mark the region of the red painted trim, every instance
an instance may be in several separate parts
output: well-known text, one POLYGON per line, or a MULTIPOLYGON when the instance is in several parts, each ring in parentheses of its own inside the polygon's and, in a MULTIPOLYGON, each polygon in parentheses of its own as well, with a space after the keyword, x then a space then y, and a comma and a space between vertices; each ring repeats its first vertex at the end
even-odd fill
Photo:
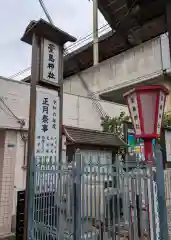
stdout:
POLYGON ((152 165, 153 167, 154 165, 153 153, 152 140, 154 139, 150 138, 146 139, 148 138, 144 139, 144 151, 145 159, 146 163, 148 163, 152 165))
POLYGON ((160 90, 164 91, 167 96, 169 94, 169 90, 163 85, 154 85, 152 86, 138 86, 134 87, 134 88, 123 95, 125 97, 129 95, 130 95, 130 93, 141 91, 139 92, 146 92, 160 90))
POLYGON ((139 112, 140 125, 141 131, 141 135, 144 135, 144 119, 142 113, 142 108, 140 96, 140 93, 137 93, 137 101, 139 112))
MULTIPOLYGON (((159 96, 159 92, 162 91, 167 95, 169 92, 167 88, 163 85, 154 85, 152 86, 138 86, 134 88, 130 91, 129 91, 123 95, 126 100, 129 110, 129 112, 131 112, 128 104, 128 96, 133 93, 135 93, 137 97, 137 101, 139 112, 140 126, 142 134, 138 135, 135 134, 135 137, 138 138, 142 138, 146 139, 153 138, 159 138, 160 136, 161 135, 156 133, 157 127, 157 122, 156 122, 158 115, 159 96), (144 121, 142 111, 142 107, 140 101, 140 94, 143 93, 148 93, 150 94, 152 92, 157 92, 156 107, 156 109, 154 109, 155 113, 155 120, 154 133, 152 134, 145 134, 144 131, 144 121)), ((135 128, 133 123, 133 125, 134 131, 135 133, 135 128)), ((130 114, 132 121, 133 122, 133 118, 132 118, 131 114, 130 114)), ((165 96, 165 100, 166 102, 166 98, 165 96)), ((162 123, 161 126, 162 128, 162 123)), ((160 131, 161 133, 161 130, 160 131)))
POLYGON ((154 124, 155 122, 154 130, 154 134, 157 133, 157 121, 159 110, 159 105, 160 91, 158 91, 156 100, 156 104, 155 115, 155 119, 154 124))
POLYGON ((135 136, 137 138, 144 138, 142 139, 151 138, 158 138, 161 136, 158 134, 144 134, 135 136))
POLYGON ((170 92, 169 91, 164 85, 154 85, 152 86, 137 86, 136 85, 135 90, 140 91, 144 91, 142 92, 146 91, 163 90, 166 94, 170 92))

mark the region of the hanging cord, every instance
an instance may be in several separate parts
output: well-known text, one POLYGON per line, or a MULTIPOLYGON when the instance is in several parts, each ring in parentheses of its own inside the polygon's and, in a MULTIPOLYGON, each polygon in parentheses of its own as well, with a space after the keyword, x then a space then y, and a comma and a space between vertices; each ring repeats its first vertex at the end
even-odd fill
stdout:
MULTIPOLYGON (((20 124, 20 133, 21 137, 24 142, 27 141, 28 137, 23 134, 23 129, 25 125, 25 120, 23 119, 18 118, 15 114, 9 107, 5 102, 3 98, 1 97, 0 96, 0 101, 5 107, 9 112, 11 115, 13 117, 18 121, 16 122, 20 124)), ((1 109, 8 115, 9 115, 2 107, 1 109)))

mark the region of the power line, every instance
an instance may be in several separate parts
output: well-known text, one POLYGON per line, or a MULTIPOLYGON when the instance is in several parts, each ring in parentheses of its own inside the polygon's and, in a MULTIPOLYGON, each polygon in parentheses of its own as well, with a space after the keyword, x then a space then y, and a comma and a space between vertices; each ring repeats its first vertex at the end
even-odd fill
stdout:
POLYGON ((9 79, 12 79, 30 70, 32 68, 30 67, 27 68, 22 70, 10 76, 9 79))
MULTIPOLYGON (((93 33, 91 33, 86 36, 81 38, 76 42, 65 49, 65 52, 68 52, 69 49, 71 51, 72 48, 75 48, 73 47, 80 44, 78 43, 82 43, 87 40, 90 39, 93 33)), ((135 5, 136 1, 136 0, 132 3, 132 5, 128 10, 124 16, 123 16, 121 20, 117 22, 115 30, 116 33, 117 29, 126 16, 129 14, 133 6, 135 5)), ((39 2, 45 13, 49 21, 53 24, 53 22, 50 16, 50 19, 49 17, 50 15, 49 14, 42 0, 39 0, 39 2)), ((10 76, 9 79, 11 79, 20 75, 30 70, 32 68, 30 67, 27 68, 22 70, 10 76)), ((110 28, 109 24, 105 24, 98 29, 99 30, 101 30, 106 27, 110 28)), ((106 6, 110 6, 112 2, 116 1, 115 0, 111 2, 106 6)))
MULTIPOLYGON (((18 122, 19 123, 23 125, 24 124, 23 120, 18 118, 15 114, 8 106, 5 102, 1 96, 0 98, 0 102, 4 103, 3 104, 11 114, 18 122)), ((2 110, 5 112, 3 109, 2 110)))
MULTIPOLYGON (((90 34, 80 39, 73 44, 72 44, 68 47, 67 48, 69 51, 71 47, 72 48, 73 48, 77 45, 79 45, 84 42, 90 39, 91 39, 91 38, 93 34, 93 33, 90 34)), ((110 26, 107 24, 103 25, 100 29, 99 27, 98 31, 99 29, 98 34, 103 32, 104 31, 108 30, 109 28, 110 30, 110 26)))
MULTIPOLYGON (((73 44, 72 44, 65 49, 65 53, 69 51, 69 52, 75 47, 87 41, 87 40, 91 39, 93 33, 91 33, 87 35, 86 36, 81 38, 76 42, 73 44)), ((28 72, 31 68, 32 67, 28 67, 25 69, 21 70, 18 72, 8 77, 10 79, 12 79, 20 75, 26 73, 24 72, 28 72)), ((110 28, 109 24, 106 24, 102 26, 98 29, 100 33, 101 32, 102 32, 110 28)), ((65 55, 67 55, 66 53, 65 55)))
MULTIPOLYGON (((106 117, 107 115, 103 109, 101 105, 94 95, 93 91, 92 93, 88 86, 86 82, 85 82, 83 78, 79 73, 78 75, 83 85, 87 89, 88 93, 92 100, 93 101, 93 105, 95 104, 96 109, 97 109, 101 116, 102 117, 106 117)), ((121 23, 130 12, 132 8, 136 2, 136 0, 134 0, 134 1, 131 6, 126 13, 122 18, 121 20, 116 23, 115 32, 116 32, 118 27, 119 27, 121 23)), ((43 0, 39 0, 39 4, 40 3, 43 10, 50 23, 53 24, 53 22, 43 2, 43 0)), ((20 74, 28 70, 28 68, 21 71, 20 70, 20 74)), ((68 51, 66 48, 64 51, 64 54, 67 54, 68 52, 68 51)), ((79 67, 77 63, 78 69, 79 71, 79 67)), ((15 75, 16 77, 16 74, 15 75)))
MULTIPOLYGON (((50 14, 48 12, 47 8, 46 8, 44 3, 43 0, 39 0, 39 2, 47 18, 52 25, 54 25, 54 24, 51 17, 50 18, 50 14)), ((102 29, 104 27, 108 26, 108 29, 110 27, 109 24, 106 24, 104 25, 97 30, 98 31, 102 29)), ((84 37, 81 39, 80 38, 80 42, 85 39, 89 36, 92 37, 90 36, 94 33, 90 33, 88 36, 84 37)), ((70 50, 68 49, 72 47, 71 45, 66 49, 70 50)), ((79 41, 78 40, 76 44, 78 44, 79 41)), ((75 45, 74 43, 73 46, 75 45)))
POLYGON ((1 110, 6 114, 11 117, 11 114, 13 118, 17 120, 17 123, 21 124, 20 125, 20 131, 21 129, 20 133, 21 139, 25 142, 23 143, 27 142, 28 138, 28 137, 24 135, 22 131, 25 124, 25 120, 23 119, 18 118, 15 114, 5 102, 2 97, 0 97, 0 101, 5 107, 9 112, 9 114, 6 110, 5 112, 5 109, 0 106, 1 110))
MULTIPOLYGON (((95 104, 95 107, 98 112, 102 118, 107 117, 108 115, 104 110, 96 96, 89 88, 87 84, 84 80, 84 79, 81 75, 80 73, 77 74, 81 81, 83 85, 87 91, 92 100, 93 107, 95 104)), ((134 5, 136 0, 134 0, 134 2, 132 4, 131 8, 129 9, 128 10, 121 20, 116 24, 116 28, 117 28, 118 28, 125 17, 127 16, 134 5)), ((79 64, 77 63, 78 70, 79 70, 79 66, 78 66, 79 64)), ((117 29, 115 29, 115 30, 116 31, 117 29)))

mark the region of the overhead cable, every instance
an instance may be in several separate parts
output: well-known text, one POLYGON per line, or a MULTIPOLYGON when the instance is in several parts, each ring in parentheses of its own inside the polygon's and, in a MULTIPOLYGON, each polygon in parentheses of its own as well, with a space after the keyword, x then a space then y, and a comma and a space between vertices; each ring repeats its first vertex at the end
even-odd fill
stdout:
MULTIPOLYGON (((80 46, 79 45, 84 43, 84 42, 89 40, 90 38, 91 40, 92 34, 91 32, 90 34, 86 35, 86 36, 81 38, 73 44, 69 45, 66 49, 65 47, 65 53, 68 52, 72 52, 70 51, 76 47, 76 46, 80 46)), ((25 74, 24 73, 29 71, 31 68, 32 67, 28 67, 8 77, 10 79, 12 79, 21 75, 21 74, 25 74)), ((99 32, 102 33, 100 32, 105 31, 111 27, 107 24, 104 25, 99 28, 99 32)))
MULTIPOLYGON (((77 41, 69 46, 65 51, 67 51, 67 49, 71 51, 72 48, 75 48, 73 47, 80 44, 78 43, 82 43, 87 40, 90 39, 93 33, 91 33, 85 36, 86 37, 81 38, 77 41)), ((128 15, 134 5, 135 5, 136 1, 137 0, 135 0, 132 5, 128 10, 121 20, 117 22, 115 30, 116 33, 117 29, 126 16, 128 15)), ((28 68, 21 70, 18 72, 10 76, 9 79, 11 79, 24 73, 30 70, 31 68, 32 67, 28 67, 28 68)), ((42 0, 39 0, 40 3, 42 8, 43 8, 44 12, 45 13, 49 21, 50 22, 52 23, 53 22, 51 18, 51 16, 50 18, 47 16, 50 16, 45 6, 42 0)), ((109 24, 105 24, 98 29, 99 31, 100 29, 100 31, 107 27, 110 28, 109 24)), ((112 2, 111 2, 107 5, 111 5, 112 2)))
MULTIPOLYGON (((88 91, 87 89, 89 95, 90 95, 92 99, 94 104, 96 105, 96 109, 97 109, 101 116, 102 117, 108 116, 107 115, 103 109, 101 105, 94 95, 94 93, 90 91, 87 85, 87 84, 84 80, 82 76, 79 73, 78 75, 80 79, 83 84, 83 85, 87 86, 84 88, 88 89, 88 91)), ((130 12, 132 8, 136 2, 136 0, 133 1, 135 2, 133 2, 131 7, 130 7, 126 13, 122 18, 121 20, 116 23, 115 32, 116 32, 121 23, 130 12)), ((53 22, 43 2, 43 0, 39 0, 39 2, 46 16, 51 24, 53 24, 53 22)), ((68 50, 66 48, 64 51, 64 55, 67 54, 68 54, 68 50)), ((20 74, 26 71, 28 71, 28 67, 27 69, 25 69, 21 71, 20 70, 20 74)), ((15 75, 11 76, 14 77, 14 76, 15 75)), ((79 66, 78 69, 79 71, 79 66)), ((16 73, 15 76, 17 75, 16 73)), ((85 36, 84 38, 86 38, 85 36)), ((82 41, 81 39, 80 41, 82 41)), ((30 71, 30 68, 29 69, 30 71)))

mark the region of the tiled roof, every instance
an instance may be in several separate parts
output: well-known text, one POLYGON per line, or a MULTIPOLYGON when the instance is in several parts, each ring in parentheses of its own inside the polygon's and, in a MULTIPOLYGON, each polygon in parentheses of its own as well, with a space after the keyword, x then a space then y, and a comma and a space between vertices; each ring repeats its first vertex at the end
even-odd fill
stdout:
POLYGON ((66 135, 67 139, 71 141, 73 143, 89 145, 103 146, 114 147, 126 147, 127 145, 126 143, 117 136, 111 133, 107 133, 105 132, 87 129, 81 128, 72 127, 68 126, 64 126, 64 134, 66 135))

